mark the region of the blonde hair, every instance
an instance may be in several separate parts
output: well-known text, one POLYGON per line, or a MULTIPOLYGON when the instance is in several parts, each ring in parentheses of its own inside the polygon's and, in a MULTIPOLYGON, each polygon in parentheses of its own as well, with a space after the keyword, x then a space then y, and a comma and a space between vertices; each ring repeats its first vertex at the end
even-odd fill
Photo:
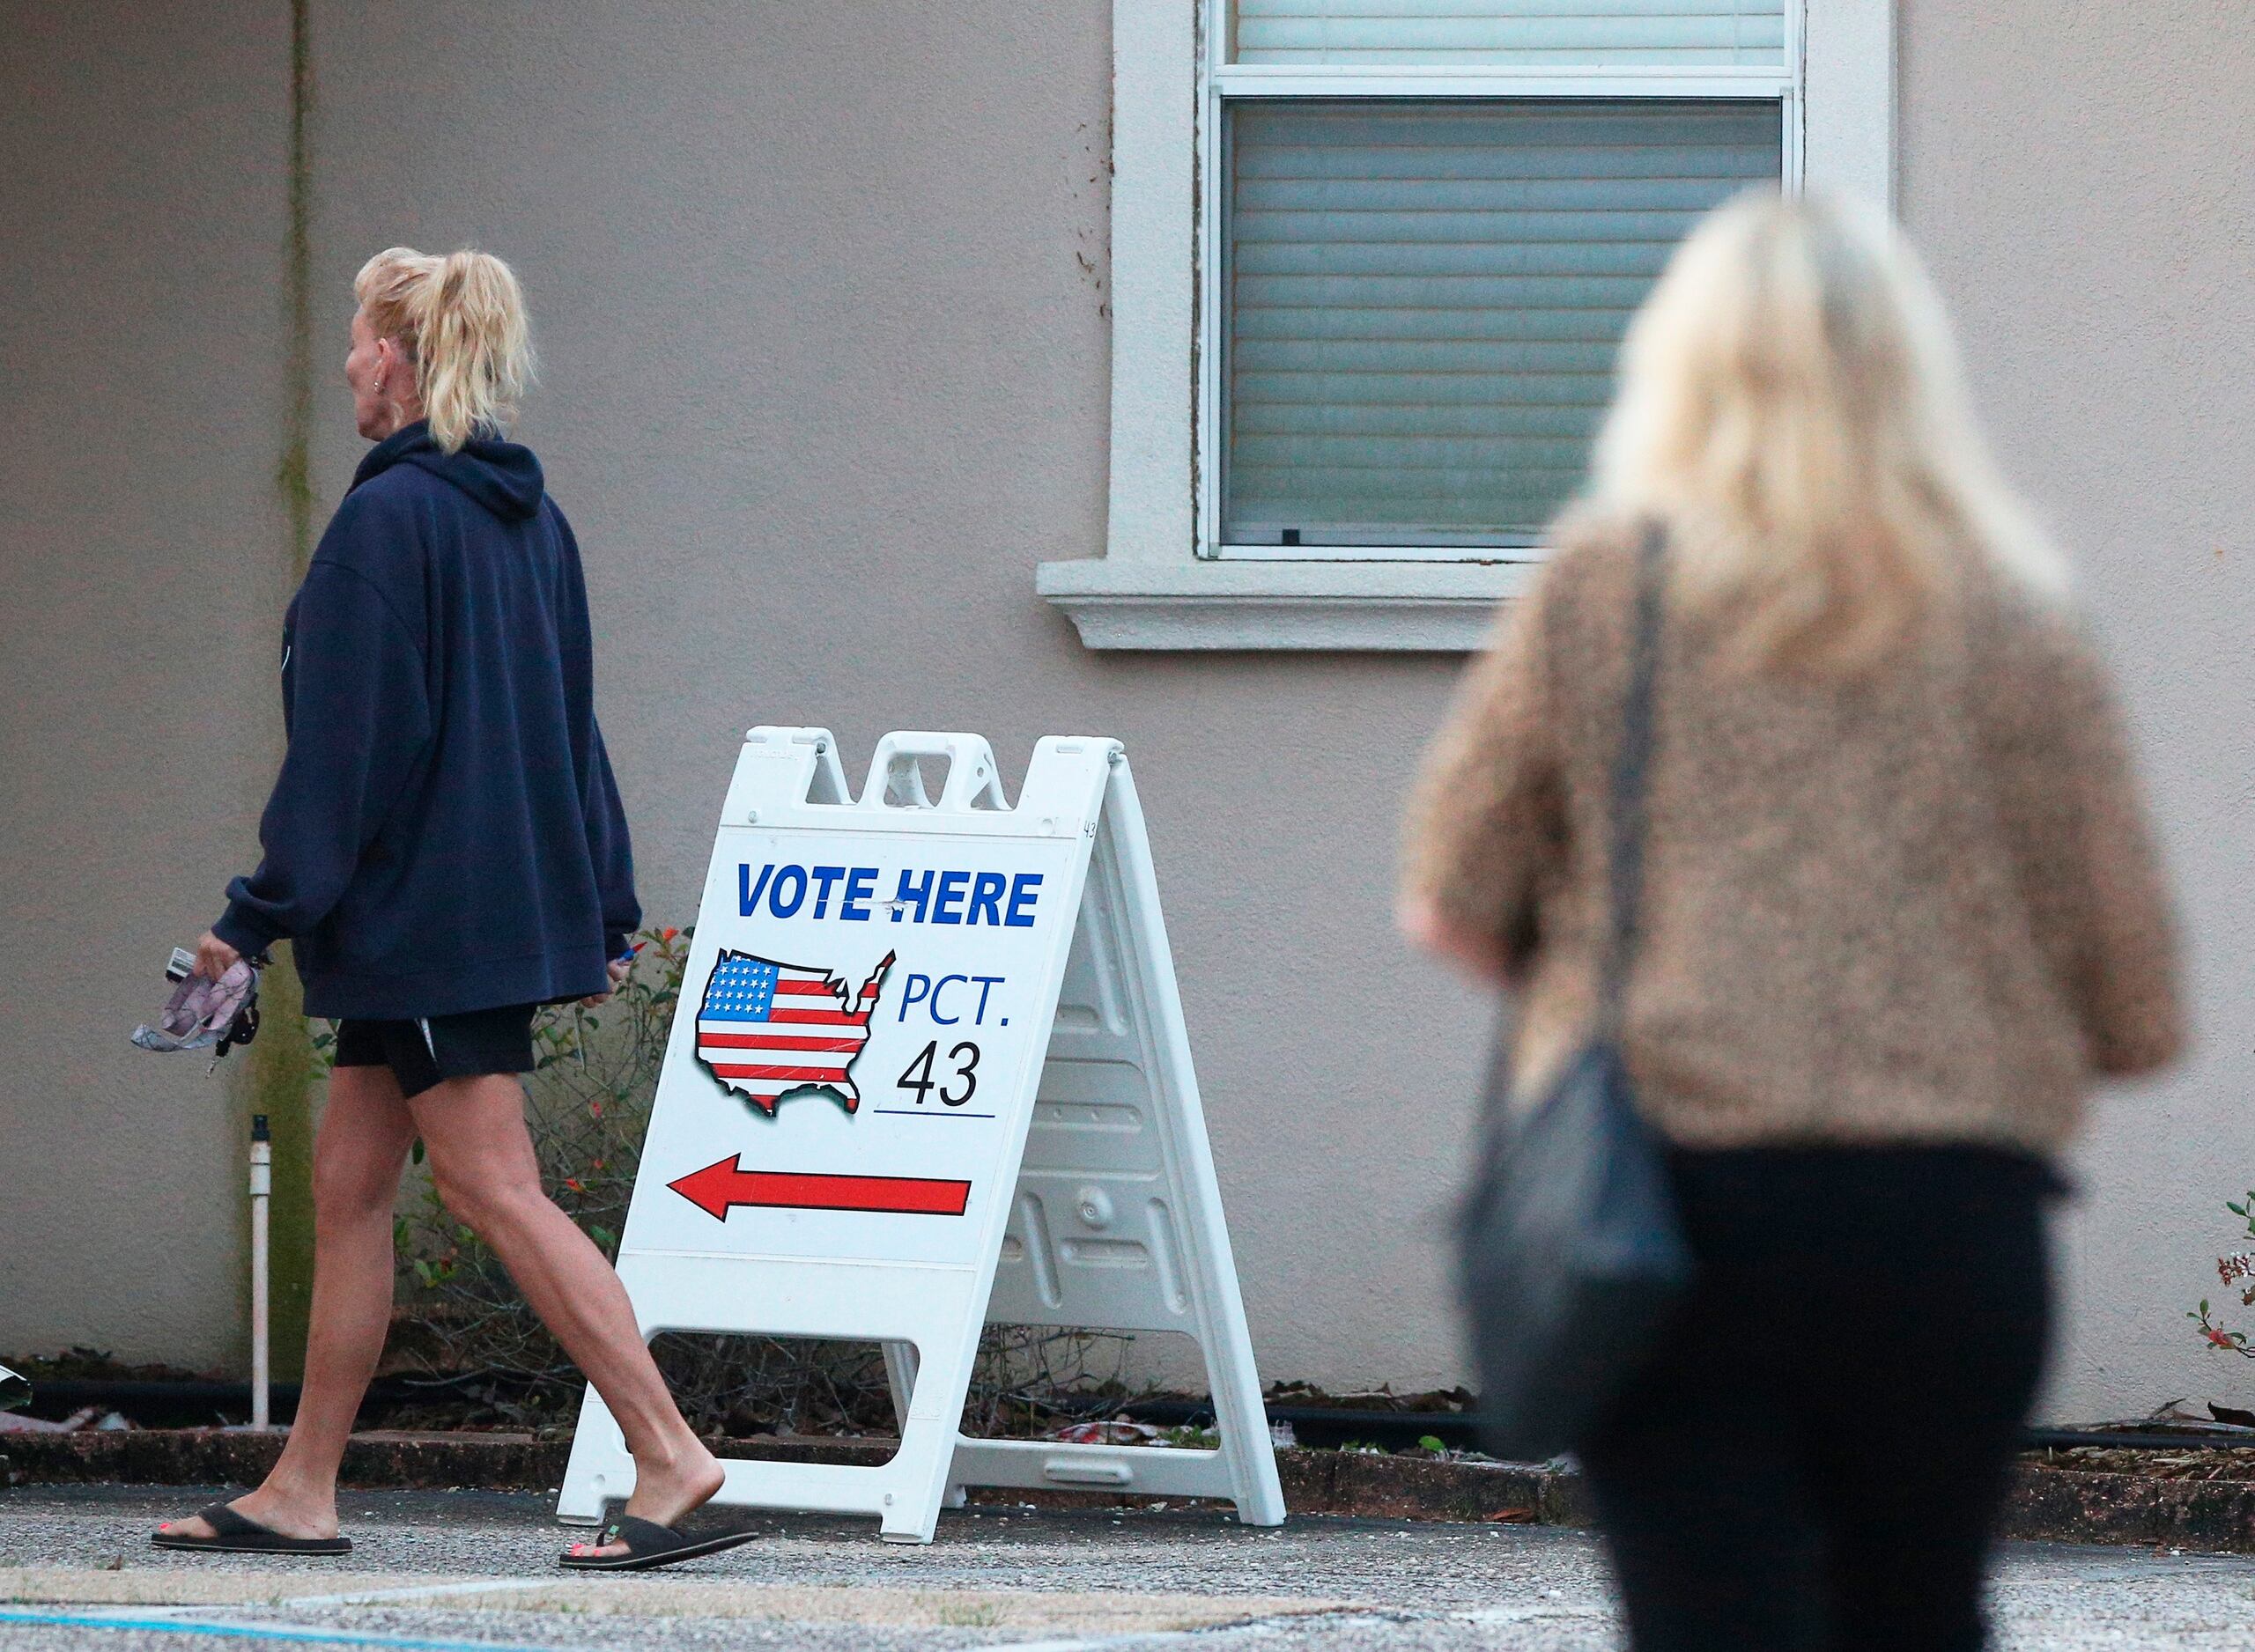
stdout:
POLYGON ((508 266, 497 256, 470 248, 437 257, 397 246, 377 254, 362 267, 354 281, 354 294, 373 332, 399 344, 414 365, 417 387, 433 438, 444 451, 455 452, 481 430, 499 433, 512 420, 534 370, 521 285, 508 266))
POLYGON ((1998 470, 1975 422, 1944 310, 1914 255, 1889 223, 1837 203, 1763 193, 1743 196, 1713 212, 1681 247, 1631 326, 1623 350, 1619 393, 1598 442, 1593 501, 1603 513, 1664 520, 1671 528, 1676 599, 1689 609, 1724 618, 1734 657, 1750 667, 1852 673, 1911 643, 1957 589, 1966 557, 1983 557, 2041 592, 2063 593, 2066 572, 2056 550, 1998 470))

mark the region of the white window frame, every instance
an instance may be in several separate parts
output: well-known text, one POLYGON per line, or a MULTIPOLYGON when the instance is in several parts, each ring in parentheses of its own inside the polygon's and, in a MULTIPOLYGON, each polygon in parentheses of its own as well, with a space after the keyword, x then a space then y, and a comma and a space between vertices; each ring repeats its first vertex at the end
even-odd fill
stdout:
POLYGON ((1450 66, 1339 69, 1224 63, 1216 18, 1227 0, 1113 0, 1114 109, 1112 217, 1113 358, 1109 524, 1103 557, 1041 564, 1036 588, 1069 616, 1090 648, 1465 651, 1479 647, 1497 603, 1521 588, 1541 550, 1218 545, 1213 540, 1218 478, 1220 129, 1223 100, 1270 96, 1698 97, 1779 100, 1784 114, 1785 181, 1896 206, 1896 0, 1788 0, 1786 68, 1486 72, 1450 66))
MULTIPOLYGON (((1409 69, 1310 70, 1300 65, 1236 66, 1222 62, 1219 40, 1203 76, 1201 202, 1202 206, 1199 353, 1201 372, 1196 420, 1198 500, 1196 554, 1203 558, 1346 562, 1523 563, 1541 560, 1541 548, 1468 548, 1460 545, 1273 545, 1230 542, 1223 537, 1221 509, 1226 309, 1222 255, 1224 203, 1230 183, 1222 135, 1229 105, 1266 99, 1633 100, 1775 101, 1780 114, 1781 184, 1797 189, 1800 182, 1798 7, 1787 5, 1785 63, 1775 68, 1685 70, 1667 69, 1538 74, 1409 69)), ((1217 14, 1230 1, 1208 0, 1217 14)))

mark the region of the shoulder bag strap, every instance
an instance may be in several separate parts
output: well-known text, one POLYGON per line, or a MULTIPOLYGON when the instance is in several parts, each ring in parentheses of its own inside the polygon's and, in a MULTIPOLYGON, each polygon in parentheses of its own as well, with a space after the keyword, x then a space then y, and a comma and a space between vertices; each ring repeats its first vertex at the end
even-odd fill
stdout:
POLYGON ((1623 1025, 1626 983, 1636 954, 1644 881, 1649 772, 1654 740, 1655 694, 1665 591, 1665 529, 1656 521, 1645 530, 1640 551, 1629 685, 1623 712, 1623 736, 1613 771, 1610 815, 1608 933, 1600 990, 1598 1036, 1608 1041, 1619 1037, 1623 1025))

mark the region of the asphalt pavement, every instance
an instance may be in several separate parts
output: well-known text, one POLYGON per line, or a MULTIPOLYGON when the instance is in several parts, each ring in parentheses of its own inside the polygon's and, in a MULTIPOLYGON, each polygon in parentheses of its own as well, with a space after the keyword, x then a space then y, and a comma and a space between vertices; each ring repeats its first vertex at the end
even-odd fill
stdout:
MULTIPOLYGON (((822 1652, 950 1652, 993 1647, 1046 1652, 1469 1652, 1472 1648, 1592 1652, 1623 1646, 1597 1545, 1586 1535, 1551 1528, 1432 1524, 1314 1517, 1259 1531, 1208 1509, 1068 1514, 990 1505, 947 1514, 928 1547, 884 1545, 869 1522, 728 1513, 761 1534, 746 1546, 656 1574, 586 1577, 559 1572, 555 1555, 583 1531, 554 1524, 547 1498, 474 1492, 353 1493, 343 1510, 356 1552, 340 1561, 175 1554, 147 1545, 152 1526, 224 1494, 191 1488, 87 1486, 0 1490, 0 1652, 248 1652, 248 1648, 358 1646, 401 1652, 550 1652, 661 1645, 692 1652, 794 1647, 822 1652)), ((1997 1646, 2007 1648, 2244 1648, 2255 1644, 2255 1559, 2018 1544, 2007 1549, 1994 1589, 1997 1646)))

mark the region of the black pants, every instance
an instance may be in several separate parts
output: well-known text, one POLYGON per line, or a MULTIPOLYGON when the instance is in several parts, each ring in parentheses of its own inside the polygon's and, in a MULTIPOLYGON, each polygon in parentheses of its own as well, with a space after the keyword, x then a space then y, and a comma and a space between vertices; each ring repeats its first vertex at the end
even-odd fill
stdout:
POLYGON ((1960 1652, 1983 1644, 1982 1575, 2012 1454, 2040 1374, 2048 1327, 2049 1287, 2044 1206, 2057 1184, 2039 1162, 2000 1150, 1942 1148, 1773 1149, 1676 1154, 1676 1185, 1701 1277, 1667 1341, 1581 1454, 1638 1652, 1960 1652))

